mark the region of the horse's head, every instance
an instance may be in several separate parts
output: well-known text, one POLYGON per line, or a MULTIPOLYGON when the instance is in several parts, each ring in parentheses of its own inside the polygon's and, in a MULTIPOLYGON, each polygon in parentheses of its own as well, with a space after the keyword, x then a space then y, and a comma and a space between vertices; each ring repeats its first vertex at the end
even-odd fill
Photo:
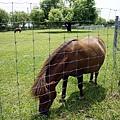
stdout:
POLYGON ((47 84, 43 87, 42 87, 39 97, 40 104, 39 105, 39 112, 44 115, 47 115, 49 113, 49 109, 52 104, 52 103, 56 96, 55 85, 55 84, 56 83, 52 82, 48 84, 47 84))
POLYGON ((47 115, 49 111, 49 109, 52 104, 52 103, 56 96, 56 92, 55 89, 56 83, 52 80, 53 81, 49 81, 50 77, 46 77, 46 73, 45 70, 46 72, 46 67, 43 67, 36 80, 34 84, 31 89, 32 95, 37 98, 39 98, 39 112, 44 115, 47 115))

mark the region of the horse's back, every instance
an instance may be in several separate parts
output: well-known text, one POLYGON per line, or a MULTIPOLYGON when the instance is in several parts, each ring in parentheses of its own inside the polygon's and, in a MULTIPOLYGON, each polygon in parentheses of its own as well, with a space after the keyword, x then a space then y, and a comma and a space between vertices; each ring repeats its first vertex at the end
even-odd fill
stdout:
POLYGON ((61 52, 68 51, 66 52, 80 50, 82 51, 83 49, 83 51, 86 50, 90 49, 88 50, 93 49, 98 49, 104 52, 103 53, 104 55, 106 51, 105 46, 105 44, 103 40, 99 37, 95 36, 88 36, 80 40, 76 39, 74 39, 70 41, 67 41, 70 43, 66 45, 63 45, 63 49, 62 47, 61 52))
MULTIPOLYGON (((66 64, 66 67, 67 71, 69 71, 68 69, 69 67, 72 71, 77 69, 80 74, 90 73, 95 72, 99 70, 104 61, 105 55, 105 45, 102 39, 98 37, 90 36, 87 37, 83 39, 79 40, 77 40, 70 43, 68 48, 70 48, 71 52, 68 53, 68 58, 66 62, 67 63, 68 60, 68 64, 66 64)), ((74 74, 74 72, 71 72, 71 74, 74 74)))
POLYGON ((84 38, 79 41, 80 43, 84 45, 84 47, 89 49, 92 48, 97 49, 97 48, 102 51, 103 51, 103 55, 106 51, 105 48, 105 44, 103 40, 99 37, 95 36, 88 36, 84 38))

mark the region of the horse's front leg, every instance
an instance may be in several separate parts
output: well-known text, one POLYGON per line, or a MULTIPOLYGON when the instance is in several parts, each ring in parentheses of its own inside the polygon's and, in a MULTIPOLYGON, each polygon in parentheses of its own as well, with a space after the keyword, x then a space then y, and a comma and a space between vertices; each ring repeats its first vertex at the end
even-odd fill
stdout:
POLYGON ((84 99, 83 92, 83 75, 81 75, 77 77, 78 81, 78 87, 80 91, 80 98, 79 96, 80 100, 84 99))
POLYGON ((68 79, 68 76, 65 76, 63 79, 62 92, 61 99, 60 97, 60 102, 64 101, 64 99, 66 96, 66 91, 68 79))
POLYGON ((93 73, 91 73, 90 80, 89 82, 94 83, 94 87, 98 87, 97 84, 97 79, 99 72, 98 70, 96 73, 95 71, 95 82, 91 81, 93 80, 93 73))
POLYGON ((91 73, 90 77, 90 81, 88 81, 93 83, 92 79, 93 81, 93 73, 91 73))
POLYGON ((95 71, 95 80, 94 87, 98 87, 97 83, 97 79, 99 72, 98 70, 96 73, 95 71))

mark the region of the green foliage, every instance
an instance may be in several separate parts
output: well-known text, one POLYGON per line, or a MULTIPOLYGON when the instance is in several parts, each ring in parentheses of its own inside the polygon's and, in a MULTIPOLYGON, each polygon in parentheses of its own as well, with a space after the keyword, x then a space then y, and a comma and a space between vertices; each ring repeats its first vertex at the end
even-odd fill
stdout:
POLYGON ((74 13, 73 12, 72 8, 71 8, 64 6, 62 10, 58 9, 51 9, 51 11, 49 13, 49 18, 48 18, 50 22, 55 22, 57 25, 58 23, 63 24, 61 23, 62 21, 67 22, 72 22, 74 13))
MULTIPOLYGON (((67 7, 62 0, 58 1, 60 0, 42 0, 44 1, 40 2, 40 8, 43 12, 44 10, 44 17, 41 17, 45 20, 44 21, 56 22, 61 20, 62 22, 62 20, 68 23, 67 26, 67 27, 71 29, 71 25, 72 23, 70 22, 75 21, 78 23, 80 23, 80 25, 85 24, 93 24, 97 23, 98 13, 98 12, 94 6, 95 5, 95 1, 93 0, 83 0, 85 1, 79 0, 67 0, 65 1, 69 2, 70 7, 67 7), (54 11, 58 12, 59 13, 54 13, 54 11), (60 9, 58 10, 52 10, 54 9, 60 9), (61 14, 62 11, 62 16, 61 14)), ((31 15, 31 17, 33 21, 36 21, 40 22, 39 19, 41 18, 37 18, 36 15, 31 15)), ((34 11, 35 12, 31 11, 34 12, 31 14, 37 14, 39 17, 39 13, 34 11)))
POLYGON ((0 28, 2 25, 6 25, 6 24, 9 20, 9 16, 7 12, 4 10, 0 8, 0 28))
POLYGON ((110 25, 114 25, 115 24, 115 20, 111 19, 108 21, 107 20, 107 24, 110 25))
POLYGON ((58 0, 42 0, 44 1, 40 2, 40 8, 44 11, 45 17, 45 19, 48 19, 48 15, 51 9, 53 8, 57 8, 57 3, 60 1, 58 0))
POLYGON ((72 22, 74 13, 72 8, 66 7, 67 6, 63 7, 62 13, 63 15, 63 20, 68 22, 72 22))
POLYGON ((30 14, 30 19, 34 22, 35 22, 36 25, 39 25, 41 23, 39 22, 44 22, 45 17, 44 12, 44 11, 39 9, 39 7, 34 7, 30 14))
POLYGON ((106 19, 102 18, 103 17, 98 17, 98 19, 97 19, 95 24, 100 25, 106 25, 107 23, 106 19))
POLYGON ((13 15, 11 12, 10 17, 11 21, 14 22, 14 26, 17 27, 19 27, 20 24, 22 24, 24 28, 25 23, 28 19, 28 14, 23 11, 14 11, 13 15))
POLYGON ((74 4, 73 5, 74 17, 74 21, 79 21, 81 25, 82 24, 94 24, 98 16, 96 9, 94 6, 95 4, 94 0, 85 0, 83 1, 79 0, 75 0, 74 4))
POLYGON ((51 9, 48 16, 49 16, 49 21, 59 23, 57 22, 61 22, 63 20, 63 16, 61 11, 58 9, 51 9))

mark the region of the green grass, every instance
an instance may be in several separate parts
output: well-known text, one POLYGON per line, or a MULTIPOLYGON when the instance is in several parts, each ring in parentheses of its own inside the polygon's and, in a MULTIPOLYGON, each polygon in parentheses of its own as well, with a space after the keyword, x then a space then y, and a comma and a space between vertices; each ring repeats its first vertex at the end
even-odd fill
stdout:
POLYGON ((20 33, 16 33, 16 35, 12 32, 0 32, 0 102, 1 106, 0 111, 0 119, 7 120, 16 120, 20 119, 27 120, 35 120, 39 119, 44 120, 56 120, 60 119, 65 120, 98 120, 119 120, 120 116, 120 98, 118 90, 119 90, 118 86, 118 82, 120 78, 119 70, 120 62, 117 60, 118 68, 113 70, 113 59, 112 46, 113 42, 114 30, 112 29, 97 30, 93 31, 74 30, 71 32, 67 32, 60 29, 46 29, 44 30, 27 30, 20 33), (38 110, 38 101, 32 98, 30 94, 30 88, 34 82, 34 78, 38 73, 44 62, 49 55, 61 44, 65 41, 75 38, 80 39, 88 35, 92 35, 99 36, 105 41, 107 48, 107 52, 105 61, 103 65, 100 70, 100 73, 98 77, 98 81, 99 87, 94 89, 93 85, 88 82, 89 78, 89 75, 84 75, 84 88, 85 100, 80 101, 78 98, 79 96, 79 91, 77 87, 77 82, 76 78, 70 77, 69 76, 69 80, 67 90, 66 102, 59 103, 59 99, 61 94, 62 81, 60 81, 57 87, 57 96, 53 104, 50 109, 51 113, 49 117, 43 117, 39 115, 38 110))

